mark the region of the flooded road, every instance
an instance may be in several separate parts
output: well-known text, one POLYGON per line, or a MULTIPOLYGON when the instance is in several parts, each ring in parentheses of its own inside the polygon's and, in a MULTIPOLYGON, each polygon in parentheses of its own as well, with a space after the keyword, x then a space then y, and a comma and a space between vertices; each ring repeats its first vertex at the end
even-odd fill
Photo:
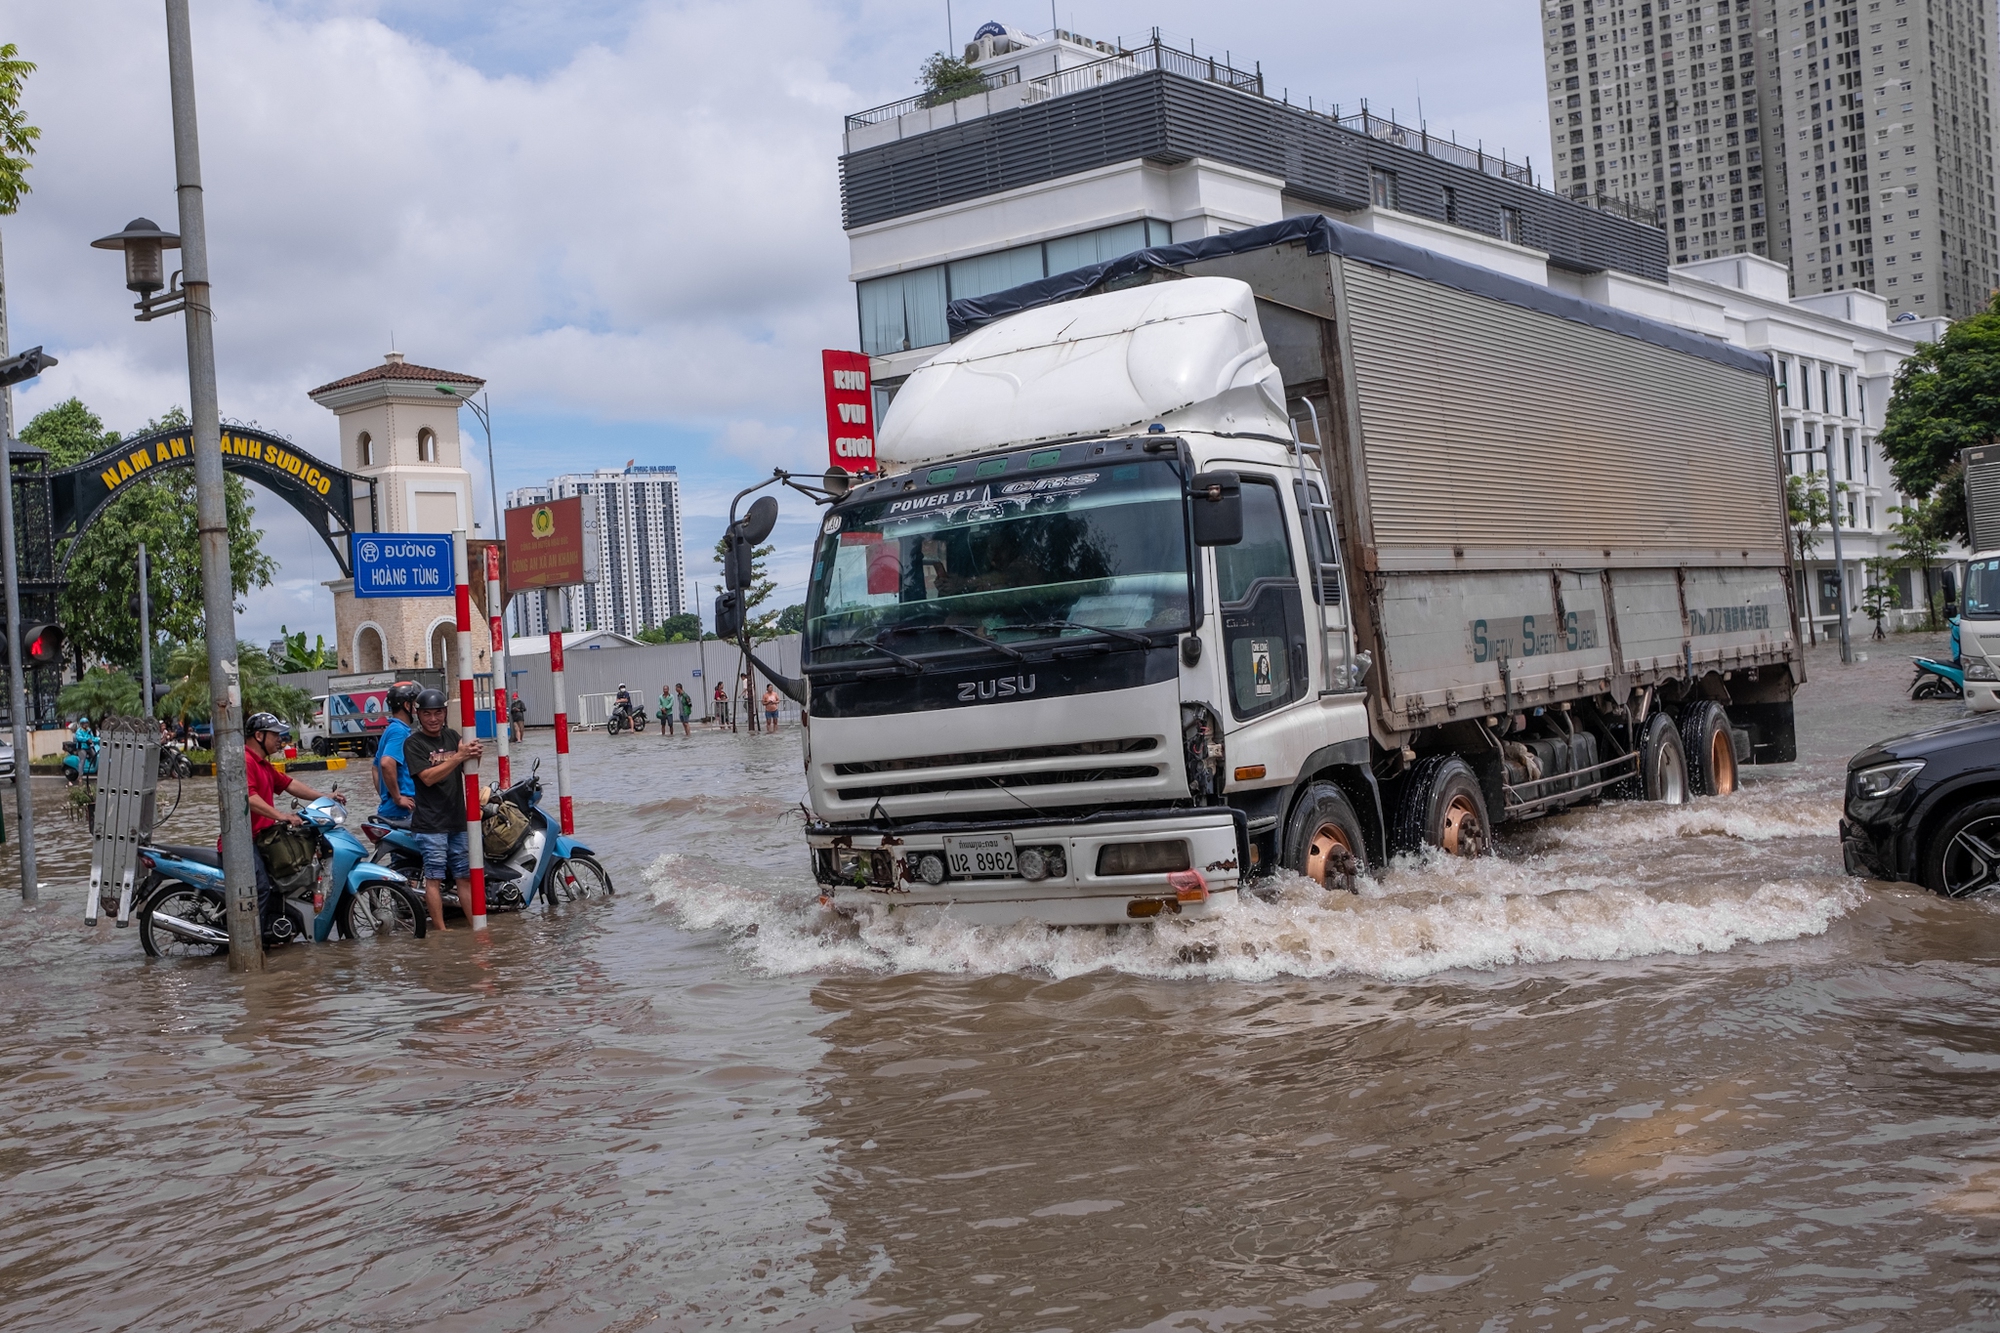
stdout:
MULTIPOLYGON (((1741 795, 1678 809, 1613 805, 1528 827, 1479 864, 1404 864, 1340 899, 1299 883, 1221 923, 1112 933, 830 924, 817 910, 797 839, 798 737, 578 737, 578 826, 618 881, 614 902, 496 919, 488 935, 285 950, 262 977, 143 960, 133 932, 81 925, 80 857, 46 824, 43 908, 0 907, 0 994, 11 1038, 0 1074, 0 1327, 30 1329, 1240 1329, 1915 1329, 2000 1328, 2000 910, 1844 878, 1834 837, 1844 759, 1866 742, 1958 711, 1903 699, 1906 664, 1877 645, 1877 660, 1844 671, 1822 653, 1800 704, 1802 762, 1747 774, 1741 795)), ((193 782, 171 837, 213 836, 212 798, 193 782)))

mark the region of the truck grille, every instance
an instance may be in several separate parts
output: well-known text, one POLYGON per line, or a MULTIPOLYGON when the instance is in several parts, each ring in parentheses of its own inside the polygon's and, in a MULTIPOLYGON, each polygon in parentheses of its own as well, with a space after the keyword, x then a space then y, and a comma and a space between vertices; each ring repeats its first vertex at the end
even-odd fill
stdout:
POLYGON ((1031 771, 843 788, 838 789, 838 796, 845 801, 950 792, 1157 778, 1162 770, 1156 766, 1129 765, 1086 769, 1031 771))
MULTIPOLYGON (((1023 762, 1051 758, 1121 755, 1156 750, 1159 741, 1151 736, 976 752, 968 752, 838 764, 833 767, 836 776, 845 777, 936 768, 1023 762)), ((987 785, 983 780, 955 786, 924 787, 920 790, 958 790, 987 785)), ((1067 776, 1053 775, 1040 780, 1084 780, 1067 776)), ((870 795, 890 793, 870 791, 870 795)), ((1150 775, 1152 769, 1138 775, 1150 775)))

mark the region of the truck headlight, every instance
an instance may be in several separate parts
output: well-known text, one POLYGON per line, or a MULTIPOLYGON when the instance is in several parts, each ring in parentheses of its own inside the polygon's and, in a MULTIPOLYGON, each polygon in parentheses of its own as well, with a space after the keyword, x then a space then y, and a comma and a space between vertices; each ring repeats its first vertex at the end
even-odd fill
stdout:
POLYGON ((1883 764, 1858 771, 1853 776, 1855 798, 1862 800, 1880 800, 1901 792, 1924 766, 1925 761, 1917 760, 1883 764))
POLYGON ((1963 675, 1966 680, 1988 682, 2000 680, 2000 674, 1983 655, 1964 659, 1963 675))

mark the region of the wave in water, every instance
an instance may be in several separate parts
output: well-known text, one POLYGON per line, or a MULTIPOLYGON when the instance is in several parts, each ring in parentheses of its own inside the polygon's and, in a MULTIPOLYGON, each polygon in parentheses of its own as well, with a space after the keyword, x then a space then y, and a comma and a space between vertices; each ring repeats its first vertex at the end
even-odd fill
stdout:
POLYGON ((1520 964, 1700 953, 1819 934, 1865 899, 1860 884, 1834 874, 1813 879, 1799 865, 1774 878, 1764 857, 1737 855, 1741 843, 1820 833, 1825 817, 1821 792, 1770 792, 1764 801, 1718 802, 1677 809, 1631 805, 1536 828, 1525 854, 1461 861, 1435 854, 1398 860, 1354 895, 1331 895, 1297 876, 1280 875, 1271 901, 1247 898, 1220 920, 1103 930, 971 926, 933 917, 877 916, 847 922, 821 909, 808 889, 741 882, 741 875, 705 857, 662 855, 646 875, 655 898, 685 930, 728 934, 748 964, 770 973, 863 972, 1032 973, 1060 978, 1105 969, 1150 976, 1249 980, 1350 975, 1405 981, 1456 969, 1493 969, 1520 964), (1649 844, 1641 857, 1606 855, 1607 847, 1649 844))

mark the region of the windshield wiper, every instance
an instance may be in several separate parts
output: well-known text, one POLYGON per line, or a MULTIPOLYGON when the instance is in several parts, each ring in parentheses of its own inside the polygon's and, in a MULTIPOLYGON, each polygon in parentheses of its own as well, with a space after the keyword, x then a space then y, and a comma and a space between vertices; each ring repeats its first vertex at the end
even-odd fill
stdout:
POLYGON ((926 664, 919 660, 897 652, 884 644, 882 640, 890 632, 886 630, 877 634, 867 645, 873 647, 879 652, 893 659, 912 674, 921 673, 927 670, 926 664))
POLYGON ((877 634, 878 647, 880 638, 935 630, 952 632, 970 639, 984 647, 996 650, 1016 660, 1026 660, 1025 655, 1011 646, 985 636, 966 626, 948 623, 922 623, 886 627, 877 634))
POLYGON ((1073 629, 1117 639, 1147 648, 1155 646, 1150 637, 1133 631, 1099 626, 1066 620, 1049 621, 1028 623, 1007 628, 1059 631, 1073 629))

